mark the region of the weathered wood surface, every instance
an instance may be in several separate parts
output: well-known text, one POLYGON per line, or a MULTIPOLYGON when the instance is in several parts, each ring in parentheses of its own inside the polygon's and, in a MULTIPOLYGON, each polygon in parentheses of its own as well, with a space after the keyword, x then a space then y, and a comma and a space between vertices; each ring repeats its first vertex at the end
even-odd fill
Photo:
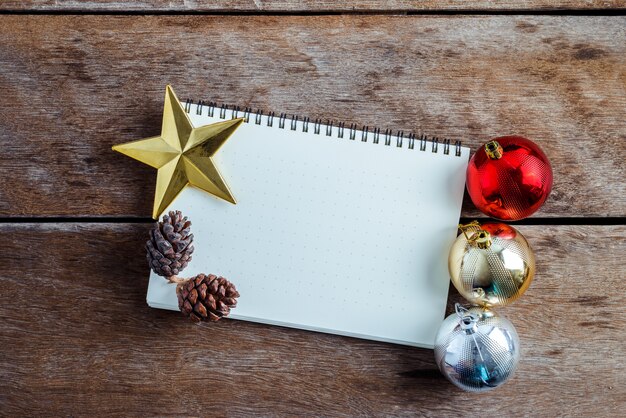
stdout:
POLYGON ((35 11, 129 11, 161 12, 176 11, 188 12, 193 11, 224 12, 350 12, 358 11, 379 12, 400 12, 450 10, 460 11, 513 10, 518 11, 622 9, 626 8, 626 2, 622 0, 518 0, 493 1, 485 0, 469 1, 447 0, 359 0, 350 2, 333 0, 236 0, 232 1, 220 0, 215 1, 181 0, 146 0, 127 2, 116 0, 98 0, 94 1, 74 0, 4 0, 0 5, 0 10, 35 11))
MULTIPOLYGON (((626 250, 626 226, 524 226, 520 228, 532 243, 538 258, 538 275, 524 297, 502 311, 517 327, 524 350, 516 377, 498 390, 479 396, 458 391, 437 372, 432 351, 231 320, 197 327, 176 313, 148 308, 145 302, 147 274, 142 247, 149 225, 135 224, 2 224, 3 250, 0 278, 2 288, 0 310, 0 402, 3 416, 77 416, 87 414, 126 416, 181 415, 223 416, 228 415, 303 415, 508 416, 584 416, 613 417, 622 415, 626 404, 625 350, 626 326, 623 304, 623 256, 626 250)), ((450 302, 460 299, 454 292, 450 302)))
MULTIPOLYGON (((626 17, 620 16, 339 16, 44 16, 0 15, 0 144, 0 216, 150 216, 155 178, 154 170, 110 151, 110 145, 159 134, 164 85, 171 82, 181 97, 210 99, 247 106, 410 131, 414 130, 462 140, 473 148, 496 135, 516 133, 535 139, 552 159, 556 179, 552 196, 536 216, 626 216, 626 149, 626 17)), ((464 216, 475 216, 479 213, 466 201, 464 216)))

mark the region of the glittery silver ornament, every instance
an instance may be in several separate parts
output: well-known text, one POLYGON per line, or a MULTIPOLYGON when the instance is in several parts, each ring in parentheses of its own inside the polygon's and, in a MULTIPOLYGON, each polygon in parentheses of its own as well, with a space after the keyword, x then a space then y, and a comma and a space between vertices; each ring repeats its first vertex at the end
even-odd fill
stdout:
POLYGON ((447 379, 461 389, 473 392, 480 392, 490 390, 501 385, 511 377, 518 364, 520 352, 518 335, 512 323, 492 310, 484 307, 473 307, 467 310, 456 303, 456 312, 445 319, 439 329, 435 343, 435 359, 440 370, 447 379))

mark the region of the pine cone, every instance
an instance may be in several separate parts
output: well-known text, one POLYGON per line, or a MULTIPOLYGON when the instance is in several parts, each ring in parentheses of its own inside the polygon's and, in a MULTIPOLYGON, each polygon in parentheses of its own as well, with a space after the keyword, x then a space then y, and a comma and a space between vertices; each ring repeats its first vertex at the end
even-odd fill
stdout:
POLYGON ((181 283, 177 286, 177 292, 179 307, 183 314, 191 319, 195 322, 206 321, 217 321, 221 318, 228 315, 231 308, 235 308, 237 303, 236 298, 240 296, 234 285, 225 278, 212 275, 199 274, 185 282, 181 283))
POLYGON ((168 215, 164 215, 162 222, 157 222, 154 227, 150 232, 150 239, 146 242, 147 259, 152 270, 157 274, 166 277, 177 275, 186 267, 191 258, 194 248, 192 243, 194 234, 190 234, 190 230, 191 222, 178 211, 170 211, 168 215))

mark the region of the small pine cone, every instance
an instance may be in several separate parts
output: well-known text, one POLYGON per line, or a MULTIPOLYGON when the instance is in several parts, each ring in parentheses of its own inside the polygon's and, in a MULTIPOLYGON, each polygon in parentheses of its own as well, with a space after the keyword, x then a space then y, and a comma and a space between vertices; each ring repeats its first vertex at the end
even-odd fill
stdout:
POLYGON ((178 211, 170 211, 169 214, 164 215, 162 222, 157 222, 154 227, 150 232, 150 239, 146 242, 147 258, 148 262, 152 270, 157 274, 166 277, 177 275, 186 267, 194 250, 193 242, 193 234, 190 234, 190 230, 191 222, 178 211))
POLYGON ((235 285, 224 278, 213 275, 208 275, 200 274, 177 286, 177 292, 179 308, 183 314, 191 319, 195 322, 206 321, 217 321, 221 318, 228 315, 231 308, 235 308, 239 294, 236 289, 235 285))

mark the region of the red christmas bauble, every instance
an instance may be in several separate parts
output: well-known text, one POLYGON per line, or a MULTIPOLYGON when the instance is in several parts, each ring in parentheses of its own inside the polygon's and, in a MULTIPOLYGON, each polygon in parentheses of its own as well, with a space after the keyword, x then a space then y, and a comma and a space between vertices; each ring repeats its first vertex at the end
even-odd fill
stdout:
POLYGON ((547 198, 552 188, 553 178, 552 170, 549 160, 537 144, 521 136, 503 136, 489 142, 479 149, 470 160, 467 172, 467 190, 473 202, 479 210, 489 216, 497 219, 511 221, 525 218, 537 211, 547 198))

